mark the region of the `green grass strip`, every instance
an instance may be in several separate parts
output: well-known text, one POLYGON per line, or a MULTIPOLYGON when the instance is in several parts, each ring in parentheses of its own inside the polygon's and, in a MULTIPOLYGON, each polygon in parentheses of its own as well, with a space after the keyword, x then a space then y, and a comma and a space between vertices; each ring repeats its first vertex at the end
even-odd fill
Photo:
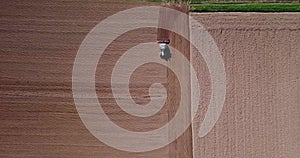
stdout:
POLYGON ((168 2, 172 1, 177 2, 191 2, 191 4, 200 4, 198 3, 205 4, 210 4, 221 3, 219 4, 234 3, 232 4, 237 3, 299 3, 300 1, 300 0, 126 0, 129 1, 136 1, 153 2, 161 2, 163 1, 168 2))
POLYGON ((192 5, 193 4, 200 3, 204 4, 221 3, 289 3, 293 2, 295 3, 300 2, 300 0, 191 0, 192 5))
POLYGON ((191 11, 196 12, 300 12, 300 4, 204 4, 202 5, 195 5, 191 6, 191 11))

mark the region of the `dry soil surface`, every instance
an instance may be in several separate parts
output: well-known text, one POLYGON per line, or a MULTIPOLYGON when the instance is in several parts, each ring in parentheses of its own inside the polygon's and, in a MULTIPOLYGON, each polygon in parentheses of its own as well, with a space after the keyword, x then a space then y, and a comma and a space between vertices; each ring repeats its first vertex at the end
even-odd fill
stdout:
POLYGON ((191 54, 193 65, 196 67, 202 88, 200 110, 193 123, 194 135, 194 158, 207 157, 226 157, 230 158, 235 157, 282 157, 295 158, 300 155, 300 132, 299 134, 300 126, 300 79, 300 13, 294 13, 191 13, 191 15, 199 21, 213 37, 221 52, 225 65, 227 84, 226 100, 220 117, 215 126, 210 133, 203 138, 197 138, 199 126, 203 119, 211 96, 209 73, 206 64, 196 51, 191 54))
MULTIPOLYGON (((138 6, 153 5, 160 5, 156 3, 113 3, 93 1, 55 1, 37 0, 21 1, 13 0, 1 2, 0 9, 1 16, 0 73, 0 157, 108 157, 131 157, 172 157, 177 147, 179 151, 189 151, 191 146, 179 147, 188 144, 180 141, 186 141, 188 136, 192 137, 189 131, 171 145, 147 153, 133 153, 120 151, 106 145, 95 138, 85 127, 78 115, 72 96, 72 68, 77 51, 83 39, 92 28, 105 18, 119 11, 138 6)), ((210 97, 210 79, 206 64, 200 56, 196 56, 194 51, 190 56, 200 78, 201 92, 200 110, 193 124, 193 149, 195 157, 288 157, 293 158, 299 155, 299 143, 300 117, 299 96, 300 14, 292 13, 261 14, 255 13, 234 13, 200 14, 192 13, 192 16, 202 23, 211 34, 220 49, 224 60, 227 80, 227 93, 224 108, 216 125, 210 133, 204 138, 197 138, 196 133, 203 118, 210 97)), ((98 97, 110 119, 121 127, 134 131, 146 131, 158 128, 165 124, 170 118, 170 103, 154 116, 142 119, 128 115, 117 106, 110 89, 110 74, 115 63, 126 50, 140 43, 157 41, 157 30, 152 28, 146 28, 131 31, 121 36, 112 43, 107 49, 97 68, 96 79, 96 85, 98 97)), ((158 82, 169 88, 168 81, 177 82, 170 71, 158 64, 146 64, 136 70, 131 78, 130 87, 131 94, 136 102, 143 105, 149 102, 148 88, 153 82, 158 82)), ((178 41, 182 47, 189 48, 185 42, 178 41)), ((173 98, 178 93, 167 93, 173 98)), ((178 39, 177 35, 171 34, 171 38, 178 39)))

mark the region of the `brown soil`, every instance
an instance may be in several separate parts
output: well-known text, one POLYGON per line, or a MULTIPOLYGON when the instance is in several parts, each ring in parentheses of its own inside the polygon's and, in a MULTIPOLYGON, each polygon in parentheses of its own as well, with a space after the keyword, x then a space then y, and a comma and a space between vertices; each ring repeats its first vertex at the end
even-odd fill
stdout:
POLYGON ((192 13, 192 16, 202 23, 215 40, 222 54, 225 64, 227 83, 227 87, 226 100, 220 118, 211 132, 203 138, 197 138, 199 125, 203 119, 210 97, 209 82, 209 77, 205 77, 208 71, 205 62, 200 58, 196 56, 196 52, 192 53, 193 62, 202 81, 208 81, 201 84, 206 87, 201 89, 202 102, 200 106, 200 111, 194 121, 194 152, 195 158, 206 157, 226 157, 230 158, 235 157, 286 157, 293 158, 300 155, 299 148, 300 111, 300 99, 299 95, 300 77, 299 67, 300 59, 300 13, 203 13, 205 14, 192 13))
MULTIPOLYGON (((169 151, 168 147, 145 153, 130 153, 117 150, 112 148, 97 140, 85 127, 81 121, 76 110, 72 96, 72 67, 78 49, 83 39, 93 27, 105 18, 119 11, 139 6, 152 5, 160 5, 156 3, 114 3, 91 1, 48 1, 9 1, 1 2, 1 50, 0 67, 1 73, 0 84, 0 157, 85 157, 129 158, 136 157, 168 157, 169 151)), ((111 67, 119 56, 128 49, 140 43, 156 41, 157 29, 141 29, 127 33, 112 43, 106 51, 103 60, 97 69, 96 84, 99 97, 111 119, 119 125, 134 131, 145 131, 157 128, 168 121, 166 107, 155 117, 137 120, 116 108, 109 88, 111 67)), ((155 82, 166 83, 166 69, 162 69, 157 65, 149 64, 138 69, 134 75, 133 83, 137 80, 142 82, 136 84, 131 84, 131 92, 137 103, 144 104, 149 101, 148 92, 149 84, 155 82)))
MULTIPOLYGON (((138 6, 153 5, 160 5, 156 3, 115 3, 91 1, 55 1, 37 0, 21 1, 14 0, 1 2, 0 9, 1 18, 0 70, 0 157, 105 157, 109 158, 116 157, 128 158, 135 157, 145 158, 185 156, 190 157, 191 151, 191 128, 181 137, 170 145, 160 149, 144 153, 132 153, 120 151, 112 148, 97 140, 85 127, 81 121, 76 110, 72 96, 72 67, 78 49, 82 41, 89 31, 103 19, 119 11, 138 6)), ((195 157, 295 157, 299 154, 299 137, 300 124, 299 91, 300 19, 300 14, 292 13, 268 14, 242 13, 191 14, 205 26, 214 38, 222 53, 226 67, 227 81, 227 91, 226 102, 221 115, 215 127, 206 137, 200 139, 195 136, 206 110, 207 103, 210 98, 210 87, 208 70, 202 58, 192 53, 191 57, 199 74, 201 89, 201 106, 200 111, 193 123, 194 135, 194 144, 193 149, 195 157)), ((155 116, 143 119, 138 119, 123 112, 116 105, 112 97, 110 87, 110 75, 112 67, 120 55, 130 48, 140 43, 154 41, 158 38, 156 29, 147 28, 135 30, 127 33, 120 37, 108 47, 97 69, 96 80, 97 93, 105 110, 113 121, 122 127, 134 131, 146 131, 158 128, 165 124, 175 112, 177 106, 166 106, 155 116)), ((178 82, 170 71, 156 64, 145 64, 134 72, 130 85, 131 96, 135 96, 135 101, 142 106, 149 102, 148 89, 150 84, 154 82, 160 82, 168 88, 178 82)), ((186 41, 181 41, 179 36, 172 33, 165 32, 164 36, 177 40, 175 47, 189 55, 184 48, 189 48, 186 41)), ((169 94, 169 100, 175 104, 174 96, 178 95, 176 91, 169 94)))

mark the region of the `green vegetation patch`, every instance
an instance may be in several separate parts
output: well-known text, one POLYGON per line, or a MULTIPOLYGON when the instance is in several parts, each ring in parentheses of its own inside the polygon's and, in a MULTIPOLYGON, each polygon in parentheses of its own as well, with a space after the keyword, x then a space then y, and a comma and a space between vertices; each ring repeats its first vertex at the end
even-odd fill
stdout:
POLYGON ((192 5, 191 7, 191 11, 198 12, 300 12, 300 4, 203 4, 201 5, 192 5))
POLYGON ((190 2, 192 4, 200 4, 198 3, 205 4, 220 3, 224 4, 225 3, 299 3, 300 1, 300 0, 138 0, 141 1, 159 2, 166 1, 164 2, 169 2, 171 1, 176 3, 177 2, 190 2))
POLYGON ((218 3, 295 3, 300 2, 300 0, 191 0, 190 2, 194 4, 199 3, 205 4, 218 3))

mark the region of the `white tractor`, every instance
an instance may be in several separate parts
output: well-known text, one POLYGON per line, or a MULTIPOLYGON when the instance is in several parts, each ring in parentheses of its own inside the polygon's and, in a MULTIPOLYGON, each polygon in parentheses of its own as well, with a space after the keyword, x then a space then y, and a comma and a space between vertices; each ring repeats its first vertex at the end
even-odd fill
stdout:
POLYGON ((168 39, 159 39, 161 40, 157 40, 158 45, 159 44, 161 52, 160 56, 161 58, 166 60, 167 61, 171 56, 170 50, 168 46, 168 45, 170 42, 170 40, 168 39))

